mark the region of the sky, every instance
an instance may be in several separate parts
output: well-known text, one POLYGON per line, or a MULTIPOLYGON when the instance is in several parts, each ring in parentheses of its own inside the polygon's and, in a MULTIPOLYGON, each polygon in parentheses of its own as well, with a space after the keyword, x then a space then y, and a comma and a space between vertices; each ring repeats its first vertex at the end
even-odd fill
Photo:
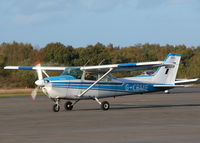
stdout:
POLYGON ((187 46, 200 46, 200 0, 0 0, 0 43, 17 41, 16 42, 30 43, 34 46, 44 47, 47 44, 53 42, 60 42, 66 45, 71 45, 74 47, 84 47, 88 45, 95 44, 98 42, 107 45, 111 43, 115 46, 123 47, 128 46, 147 43, 165 45, 165 44, 176 45, 183 44, 187 46))

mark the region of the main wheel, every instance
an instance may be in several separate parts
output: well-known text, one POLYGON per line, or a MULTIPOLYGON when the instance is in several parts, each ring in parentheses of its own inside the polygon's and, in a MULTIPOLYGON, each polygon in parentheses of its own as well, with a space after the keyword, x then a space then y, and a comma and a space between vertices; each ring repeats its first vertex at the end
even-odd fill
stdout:
POLYGON ((101 109, 103 110, 107 110, 111 107, 110 106, 109 102, 105 101, 104 100, 101 104, 101 109))
POLYGON ((68 101, 66 102, 64 108, 65 106, 65 110, 72 110, 73 108, 72 102, 68 101))
POLYGON ((58 104, 54 104, 53 107, 53 111, 55 112, 59 112, 60 108, 60 107, 58 104))

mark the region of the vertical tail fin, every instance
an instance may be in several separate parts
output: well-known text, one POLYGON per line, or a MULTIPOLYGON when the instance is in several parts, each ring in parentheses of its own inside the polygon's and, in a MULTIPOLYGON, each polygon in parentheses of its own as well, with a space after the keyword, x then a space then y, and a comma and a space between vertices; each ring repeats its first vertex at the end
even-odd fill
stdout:
POLYGON ((166 66, 160 67, 158 68, 154 77, 154 82, 158 83, 167 84, 175 84, 175 81, 179 65, 181 57, 181 55, 179 54, 169 53, 165 60, 163 61, 167 63, 172 63, 176 66, 172 67, 164 67, 166 66))

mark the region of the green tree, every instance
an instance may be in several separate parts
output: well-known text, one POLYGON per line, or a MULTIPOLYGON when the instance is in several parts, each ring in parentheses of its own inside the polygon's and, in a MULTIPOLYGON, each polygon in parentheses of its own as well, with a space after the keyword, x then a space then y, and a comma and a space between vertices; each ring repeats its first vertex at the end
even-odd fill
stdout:
POLYGON ((78 54, 79 55, 77 59, 74 60, 74 64, 78 66, 81 66, 86 64, 87 62, 88 64, 89 65, 97 65, 101 63, 102 61, 103 63, 101 64, 106 64, 111 63, 110 54, 107 50, 107 49, 103 44, 99 43, 95 44, 97 45, 90 45, 85 48, 80 48, 76 49, 76 50, 78 54))
POLYGON ((43 57, 43 61, 47 63, 49 62, 52 63, 56 63, 63 64, 67 66, 73 65, 72 61, 73 61, 74 58, 78 58, 76 57, 78 56, 76 52, 72 46, 67 46, 67 47, 64 45, 60 43, 51 43, 47 44, 42 50, 41 48, 41 51, 43 57))
POLYGON ((6 64, 12 65, 16 65, 20 63, 22 63, 27 60, 29 60, 30 56, 32 52, 33 48, 31 44, 26 44, 14 42, 12 43, 4 43, 0 45, 0 50, 3 55, 6 56, 6 64))

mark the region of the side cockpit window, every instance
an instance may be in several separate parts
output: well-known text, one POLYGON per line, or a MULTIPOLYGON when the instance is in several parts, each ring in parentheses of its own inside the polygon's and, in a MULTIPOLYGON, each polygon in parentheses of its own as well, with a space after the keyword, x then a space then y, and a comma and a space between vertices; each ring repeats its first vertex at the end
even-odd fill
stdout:
MULTIPOLYGON (((91 80, 95 81, 102 77, 104 75, 101 73, 87 72, 85 72, 85 78, 83 79, 87 80, 91 80)), ((113 81, 111 80, 115 77, 109 74, 105 76, 101 81, 102 82, 106 82, 113 81)))
POLYGON ((81 68, 66 68, 65 71, 60 75, 63 76, 65 75, 72 76, 77 79, 81 79, 83 73, 84 72, 79 69, 81 68))
MULTIPOLYGON (((75 79, 88 80, 95 81, 102 77, 104 73, 100 73, 94 72, 84 71, 84 73, 81 69, 80 71, 80 68, 75 68, 69 67, 71 68, 66 68, 64 72, 60 75, 63 76, 71 76, 75 78, 75 79)), ((110 74, 107 75, 100 81, 104 82, 108 82, 113 80, 114 79, 116 78, 110 74)))
POLYGON ((85 75, 85 80, 97 80, 98 78, 98 74, 97 74, 90 72, 86 72, 85 75))

